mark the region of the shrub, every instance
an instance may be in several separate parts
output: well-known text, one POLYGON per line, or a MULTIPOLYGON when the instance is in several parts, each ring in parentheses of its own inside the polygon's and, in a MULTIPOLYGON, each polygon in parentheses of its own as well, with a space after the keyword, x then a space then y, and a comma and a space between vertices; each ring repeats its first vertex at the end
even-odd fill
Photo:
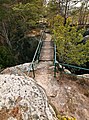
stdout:
POLYGON ((0 68, 3 68, 8 67, 12 65, 15 65, 15 60, 13 55, 11 51, 8 47, 2 46, 0 46, 0 68))

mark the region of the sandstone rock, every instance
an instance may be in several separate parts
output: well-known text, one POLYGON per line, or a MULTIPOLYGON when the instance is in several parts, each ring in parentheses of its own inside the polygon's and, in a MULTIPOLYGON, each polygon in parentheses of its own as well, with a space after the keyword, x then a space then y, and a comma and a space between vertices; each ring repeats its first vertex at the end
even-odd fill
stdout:
POLYGON ((36 76, 35 78, 38 84, 40 84, 46 91, 47 95, 49 98, 52 105, 55 106, 55 107, 57 111, 58 112, 62 115, 66 116, 70 116, 69 118, 71 119, 71 116, 75 118, 78 120, 88 120, 89 118, 89 101, 88 94, 89 96, 88 90, 87 92, 88 88, 88 81, 84 89, 84 84, 83 86, 80 84, 76 82, 78 82, 77 78, 73 79, 73 78, 68 76, 68 78, 66 75, 60 76, 60 74, 58 73, 56 74, 56 78, 54 78, 54 74, 53 70, 52 66, 50 66, 48 62, 42 63, 44 62, 40 62, 38 67, 36 67, 41 69, 37 69, 36 76), (48 69, 51 68, 52 68, 52 69, 48 69), (83 94, 85 93, 86 95, 83 94), (58 78, 58 82, 57 80, 58 78), (87 91, 86 89, 87 88, 87 91))
POLYGON ((65 74, 66 73, 71 74, 71 73, 68 69, 64 69, 65 74))
MULTIPOLYGON (((5 109, 6 107, 6 111, 9 111, 6 120, 21 120, 19 119, 28 120, 57 120, 55 116, 55 113, 50 105, 49 105, 47 97, 45 92, 33 79, 26 76, 20 76, 12 74, 13 75, 6 74, 2 74, 4 75, 0 75, 0 111, 2 111, 4 107, 5 109)), ((0 118, 3 120, 5 119, 0 118)))
POLYGON ((85 78, 89 79, 89 74, 84 74, 80 75, 77 75, 78 78, 85 78))
POLYGON ((17 66, 7 68, 2 71, 1 74, 21 74, 25 72, 28 72, 29 70, 30 64, 32 63, 23 63, 25 64, 15 65, 17 66))

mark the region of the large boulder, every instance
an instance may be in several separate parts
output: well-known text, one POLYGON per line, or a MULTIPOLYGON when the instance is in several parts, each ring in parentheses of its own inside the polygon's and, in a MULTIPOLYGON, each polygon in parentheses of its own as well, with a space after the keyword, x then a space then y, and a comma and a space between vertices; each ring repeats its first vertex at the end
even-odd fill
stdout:
POLYGON ((57 120, 56 116, 55 118, 55 113, 50 105, 49 105, 47 97, 45 92, 42 88, 42 87, 37 84, 34 79, 30 78, 26 76, 20 76, 12 74, 11 75, 7 74, 2 74, 4 75, 0 75, 0 119, 3 120, 57 120))
MULTIPOLYGON (((28 73, 31 63, 25 63, 23 64, 18 65, 11 67, 9 67, 5 69, 0 73, 3 74, 12 74, 16 75, 18 75, 16 74, 21 75, 25 73, 28 73)), ((32 71, 32 68, 31 69, 32 71)))

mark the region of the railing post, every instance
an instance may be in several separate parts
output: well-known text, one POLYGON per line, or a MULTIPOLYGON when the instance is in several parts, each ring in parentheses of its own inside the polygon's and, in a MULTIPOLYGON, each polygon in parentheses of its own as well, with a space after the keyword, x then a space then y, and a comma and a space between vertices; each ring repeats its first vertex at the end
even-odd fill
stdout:
POLYGON ((54 46, 54 77, 56 77, 56 43, 54 46))
POLYGON ((35 77, 34 65, 32 64, 33 76, 34 79, 35 77))
POLYGON ((33 74, 33 78, 35 78, 35 77, 34 64, 37 59, 39 63, 40 52, 42 47, 42 43, 43 33, 41 33, 41 37, 36 50, 33 58, 32 62, 29 67, 30 67, 28 71, 27 75, 29 75, 29 73, 31 70, 32 69, 33 74))
POLYGON ((54 72, 54 77, 56 77, 56 65, 55 63, 54 72))

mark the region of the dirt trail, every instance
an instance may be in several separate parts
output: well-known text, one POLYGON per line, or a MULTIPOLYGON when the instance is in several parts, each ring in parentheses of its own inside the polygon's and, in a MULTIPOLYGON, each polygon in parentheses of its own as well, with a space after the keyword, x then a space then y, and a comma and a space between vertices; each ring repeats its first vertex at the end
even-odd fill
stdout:
MULTIPOLYGON (((58 72, 56 78, 54 78, 54 74, 53 57, 53 48, 51 42, 51 36, 50 34, 46 34, 46 38, 43 44, 43 47, 41 53, 40 61, 37 65, 36 70, 35 68, 35 88, 33 83, 34 82, 29 81, 33 84, 28 84, 26 79, 24 76, 24 73, 25 73, 26 74, 29 69, 29 67, 30 63, 26 63, 21 65, 16 65, 18 66, 8 68, 3 71, 2 74, 8 74, 11 76, 7 79, 4 75, 5 80, 6 78, 8 82, 11 81, 10 84, 12 86, 10 89, 12 91, 9 95, 13 93, 14 93, 14 89, 19 89, 20 90, 18 86, 20 85, 22 96, 23 96, 25 100, 27 100, 27 96, 26 99, 23 95, 25 94, 26 96, 28 95, 27 92, 26 93, 27 89, 30 94, 30 95, 28 99, 28 100, 32 101, 33 107, 36 103, 38 106, 39 108, 42 107, 38 104, 40 104, 39 100, 37 99, 38 97, 42 99, 42 105, 44 104, 44 108, 43 105, 42 108, 42 110, 46 108, 47 107, 49 107, 49 102, 54 106, 61 115, 68 116, 72 116, 76 118, 78 119, 76 120, 89 120, 89 80, 81 79, 77 79, 75 76, 74 78, 67 75, 64 75, 60 77, 60 75, 58 72), (39 91, 37 93, 41 91, 39 90, 41 89, 34 89, 37 88, 37 83, 40 85, 39 88, 44 88, 45 92, 46 91, 45 95, 43 91, 37 95, 35 90, 39 91), (17 76, 17 74, 22 77, 16 80, 17 76), (46 94, 48 95, 49 100, 46 99, 46 94), (15 79, 13 79, 13 74, 15 75, 15 79), (24 84, 23 88, 20 82, 24 84), (15 87, 14 83, 15 85, 14 80, 17 84, 15 87), (12 82, 10 78, 12 78, 13 82, 12 82), (24 92, 22 91, 22 87, 24 90, 24 92), (30 93, 30 87, 32 92, 30 93), (24 71, 24 72, 23 74, 22 71, 24 71), (21 79, 24 78, 25 78, 25 79, 21 79), (44 102, 46 103, 45 105, 44 102), (27 83, 25 84, 23 83, 27 83), (34 96, 35 94, 35 98, 34 96), (22 81, 24 82, 21 82, 22 81), (26 89, 26 92, 25 90, 26 89)), ((0 76, 1 80, 1 87, 4 89, 9 87, 6 85, 6 81, 2 82, 3 79, 0 76), (3 86, 4 85, 6 86, 3 86)), ((6 115, 7 115, 5 111, 5 115, 3 114, 4 112, 2 111, 0 111, 0 120, 8 120, 3 118, 2 117, 6 115)), ((39 111, 37 107, 38 112, 37 110, 36 113, 38 114, 41 110, 41 108, 39 111)), ((14 94, 16 98, 16 96, 19 91, 17 90, 16 95, 14 94)), ((11 99, 7 98, 11 101, 12 107, 13 105, 11 99)), ((4 95, 6 94, 7 96, 7 91, 6 89, 6 93, 2 94, 4 95)), ((6 103, 7 104, 9 101, 6 102, 6 103)), ((29 110, 31 107, 30 105, 29 110)), ((8 91, 10 90, 8 88, 8 91)), ((3 100, 6 101, 6 99, 3 100)), ((25 103, 23 102, 22 102, 23 104, 25 103)), ((24 108, 24 107, 25 106, 21 107, 24 108)), ((36 107, 35 105, 34 109, 36 107)), ((8 113, 10 112, 8 111, 7 111, 8 113)), ((29 77, 28 79, 30 79, 29 77)), ((3 92, 5 92, 4 90, 3 92)), ((1 106, 1 102, 0 104, 1 106)), ((46 109, 48 110, 48 108, 46 109)), ((25 108, 24 110, 26 110, 25 108)), ((48 113, 48 111, 46 112, 48 113)), ((51 118, 50 120, 52 120, 51 118)), ((5 110, 6 112, 6 109, 5 110)), ((26 117, 26 114, 25 115, 26 117)))
POLYGON ((53 48, 51 39, 51 35, 50 34, 46 34, 46 38, 43 42, 43 44, 40 57, 40 61, 53 61, 53 48))
MULTIPOLYGON (((61 78, 59 73, 57 73, 57 78, 54 78, 54 73, 53 58, 53 50, 51 44, 51 36, 48 34, 46 34, 47 37, 45 41, 41 53, 40 61, 41 60, 37 66, 36 72, 35 79, 39 85, 43 87, 44 88, 51 103, 52 104, 56 107, 57 111, 59 111, 62 115, 73 116, 79 120, 89 120, 89 97, 84 93, 88 94, 89 91, 87 90, 86 92, 86 85, 89 87, 88 85, 89 84, 85 84, 84 80, 79 80, 76 78, 73 79, 72 77, 64 76, 61 78), (84 82, 83 84, 80 82, 84 82), (52 49, 49 49, 50 48, 52 49)), ((86 82, 89 83, 89 81, 86 82)))
POLYGON ((52 94, 56 94, 53 92, 57 90, 55 88, 54 90, 52 86, 56 86, 54 88, 58 85, 57 84, 55 85, 54 82, 53 69, 51 71, 51 68, 53 68, 53 58, 54 54, 53 49, 51 38, 51 35, 50 34, 46 34, 46 38, 43 42, 43 46, 41 51, 40 60, 39 64, 37 65, 36 76, 35 78, 38 83, 39 84, 44 88, 47 90, 47 95, 50 96, 52 94), (53 80, 53 84, 52 82, 53 80))

